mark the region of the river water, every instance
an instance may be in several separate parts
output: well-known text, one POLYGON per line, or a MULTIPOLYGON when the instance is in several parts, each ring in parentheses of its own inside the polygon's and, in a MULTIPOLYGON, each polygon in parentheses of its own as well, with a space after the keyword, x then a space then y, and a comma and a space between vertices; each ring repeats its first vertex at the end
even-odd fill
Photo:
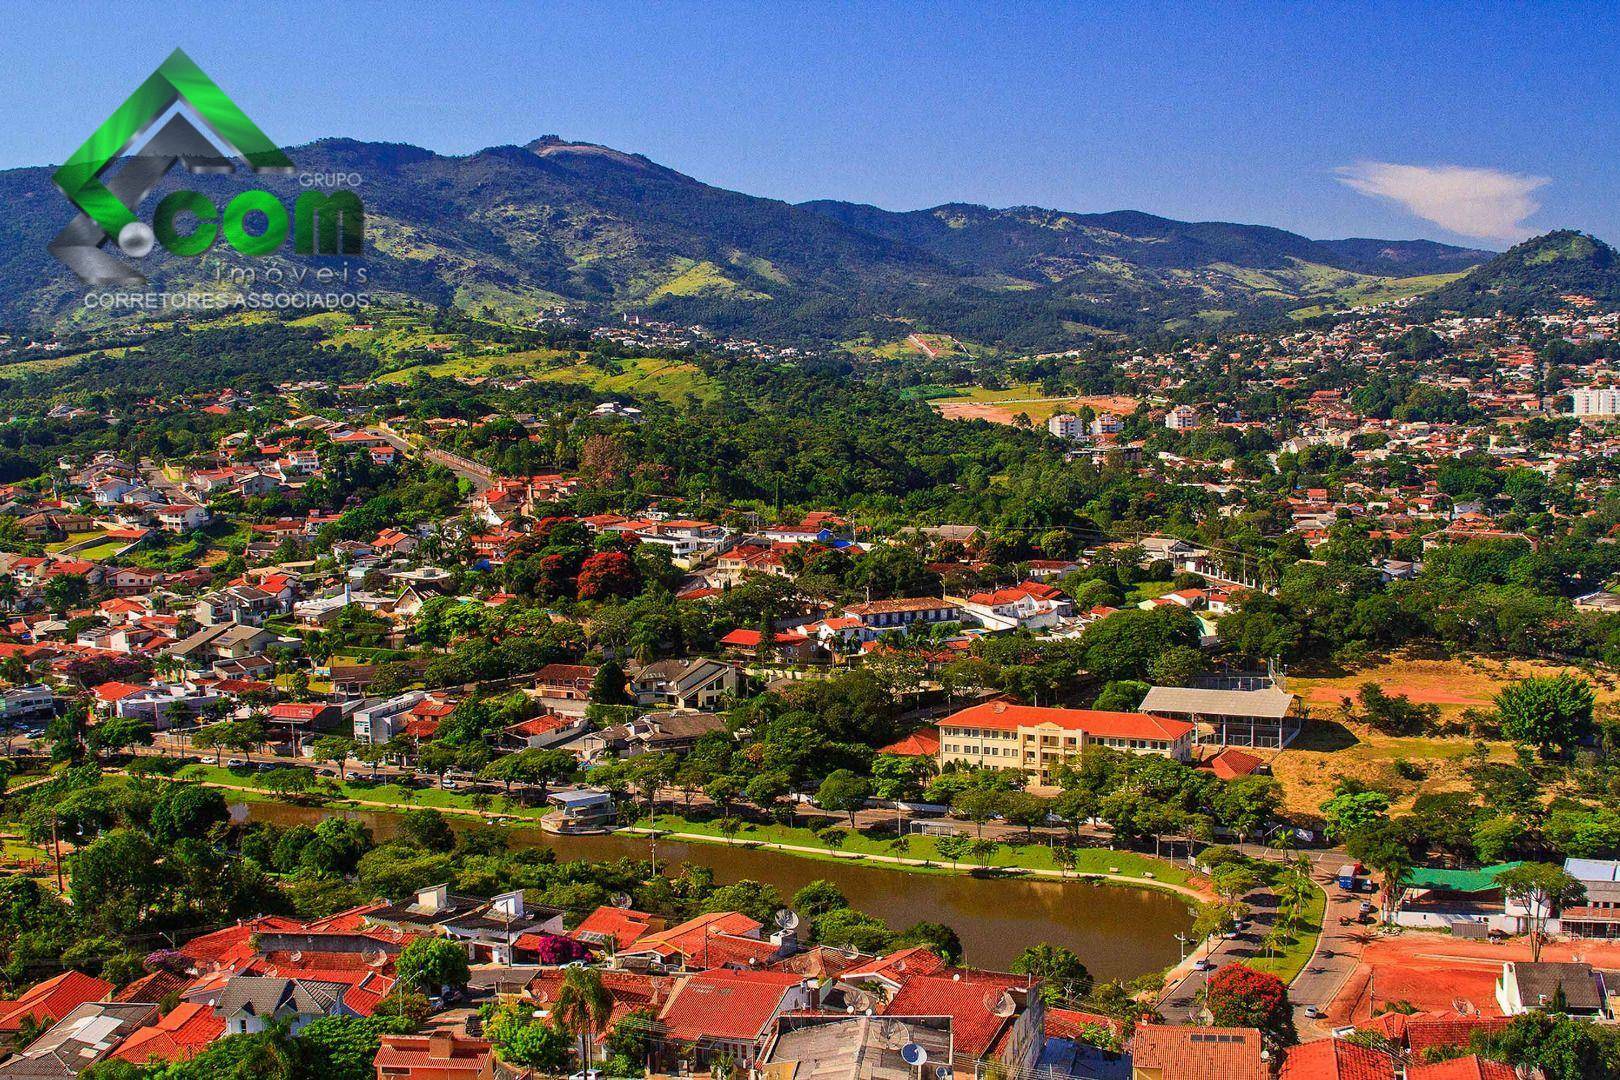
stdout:
MULTIPOLYGON (((910 873, 851 861, 823 861, 762 849, 665 840, 657 842, 659 869, 689 863, 710 867, 721 885, 745 878, 770 884, 787 897, 817 877, 835 881, 855 908, 875 916, 899 931, 922 919, 944 923, 957 930, 968 965, 1004 969, 1026 945, 1044 942, 1073 949, 1097 979, 1130 978, 1174 964, 1180 955, 1175 935, 1188 933, 1192 922, 1187 900, 1168 892, 1100 882, 976 878, 964 875, 910 873)), ((559 859, 649 858, 648 839, 625 835, 557 836, 533 827, 502 827, 512 847, 541 846, 556 849, 559 859)), ((233 817, 287 826, 336 813, 365 822, 379 843, 397 834, 398 817, 385 812, 329 810, 265 802, 233 805, 233 817)), ((478 827, 456 815, 445 815, 454 828, 478 827)))

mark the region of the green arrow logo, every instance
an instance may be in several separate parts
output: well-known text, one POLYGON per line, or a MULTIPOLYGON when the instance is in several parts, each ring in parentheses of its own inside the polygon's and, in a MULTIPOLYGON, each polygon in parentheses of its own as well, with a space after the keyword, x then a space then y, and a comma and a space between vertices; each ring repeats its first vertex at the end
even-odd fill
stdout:
POLYGON ((140 140, 173 105, 184 100, 218 143, 245 160, 254 173, 293 173, 293 163, 182 50, 176 49, 52 176, 56 185, 89 221, 77 219, 50 245, 53 252, 89 283, 143 282, 132 270, 114 270, 106 264, 116 261, 93 250, 136 222, 135 210, 160 175, 177 159, 196 169, 222 166, 195 164, 218 154, 198 154, 202 141, 190 123, 177 116, 154 141, 184 148, 159 170, 145 169, 138 181, 121 185, 117 194, 104 183, 101 177, 140 140))

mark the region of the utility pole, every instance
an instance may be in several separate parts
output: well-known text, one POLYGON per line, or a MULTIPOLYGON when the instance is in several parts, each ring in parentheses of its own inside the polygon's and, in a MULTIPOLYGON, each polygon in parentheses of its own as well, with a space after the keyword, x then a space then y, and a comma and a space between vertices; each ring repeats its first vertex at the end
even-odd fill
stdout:
POLYGON ((63 880, 60 847, 58 832, 58 816, 53 812, 52 823, 52 840, 56 882, 59 894, 65 895, 65 889, 63 880))

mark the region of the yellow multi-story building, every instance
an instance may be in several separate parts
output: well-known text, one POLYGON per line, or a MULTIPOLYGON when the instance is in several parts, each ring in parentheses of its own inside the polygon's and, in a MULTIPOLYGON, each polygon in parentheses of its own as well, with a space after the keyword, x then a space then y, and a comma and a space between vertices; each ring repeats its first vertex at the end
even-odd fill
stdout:
POLYGON ((1182 721, 1139 713, 1022 706, 998 700, 961 710, 940 722, 940 766, 954 763, 960 766, 1016 769, 1024 772, 1035 786, 1055 786, 1057 771, 1065 765, 1076 764, 1086 748, 1103 747, 1129 753, 1154 754, 1184 761, 1190 759, 1194 725, 1182 721))

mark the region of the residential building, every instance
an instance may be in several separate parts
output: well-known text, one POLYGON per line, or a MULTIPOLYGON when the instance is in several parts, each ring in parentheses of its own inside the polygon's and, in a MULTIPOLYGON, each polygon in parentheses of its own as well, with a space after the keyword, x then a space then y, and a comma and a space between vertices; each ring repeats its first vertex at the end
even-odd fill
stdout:
POLYGON ((844 615, 861 620, 863 640, 874 640, 885 631, 908 628, 915 623, 925 624, 960 620, 963 612, 957 603, 941 598, 904 598, 857 603, 844 608, 844 615))
POLYGON ((358 1014, 344 1003, 347 983, 315 979, 284 978, 269 976, 238 975, 229 978, 213 1004, 215 1013, 224 1021, 227 1036, 262 1032, 275 1023, 286 1023, 292 1035, 322 1016, 358 1014))
POLYGON ((0 1065, 0 1080, 70 1080, 105 1058, 131 1033, 145 1026, 157 1017, 158 1006, 147 1003, 121 1003, 103 1001, 80 1004, 40 1036, 0 1065))
POLYGON ((114 988, 112 984, 79 971, 71 969, 30 987, 15 999, 0 1001, 0 1035, 10 1035, 19 1031, 26 1021, 38 1026, 48 1026, 69 1015, 75 1009, 87 1003, 104 1000, 112 995, 114 988))
POLYGON ((720 661, 700 658, 686 660, 670 659, 643 665, 632 665, 629 674, 629 691, 639 705, 656 705, 685 710, 701 711, 715 709, 729 695, 735 694, 739 686, 739 675, 736 666, 720 661))
POLYGON ((1052 416, 1047 423, 1048 431, 1053 435, 1066 441, 1077 441, 1084 437, 1088 434, 1087 426, 1078 415, 1067 413, 1060 413, 1052 416))
POLYGON ((1577 417, 1613 417, 1620 416, 1620 387, 1588 387, 1572 389, 1571 393, 1572 401, 1571 415, 1577 417))
POLYGON ((679 1046, 700 1070, 712 1062, 728 1061, 745 1070, 753 1068, 782 1014, 812 1008, 815 1002, 815 983, 794 973, 720 968, 684 976, 657 1014, 656 1023, 663 1040, 658 1052, 669 1055, 672 1065, 679 1046))
POLYGON ((382 1035, 379 1048, 373 1059, 377 1080, 491 1080, 495 1076, 491 1044, 485 1040, 465 1037, 446 1031, 434 1031, 424 1035, 382 1035))
POLYGON ((1259 1030, 1252 1028, 1201 1027, 1143 1024, 1137 1026, 1130 1042, 1132 1080, 1269 1080, 1271 1072, 1259 1030))
POLYGON ((1099 746, 1125 752, 1165 756, 1180 761, 1190 760, 1194 725, 1178 720, 1139 713, 1019 706, 1001 700, 965 708, 940 721, 940 766, 954 763, 961 766, 1018 769, 1039 786, 1053 786, 1059 768, 1077 762, 1086 749, 1099 746))
POLYGON ((1200 745, 1284 748, 1298 735, 1301 727, 1297 697, 1274 686, 1255 690, 1210 689, 1153 686, 1138 707, 1142 712, 1180 720, 1196 725, 1195 743, 1200 745))
POLYGON ((1566 860, 1564 870, 1584 887, 1585 893, 1579 904, 1564 907, 1559 913, 1558 924, 1560 932, 1572 938, 1591 939, 1620 939, 1620 860, 1607 860, 1571 858, 1566 860))
POLYGON ((1578 1017, 1609 1019, 1606 987, 1603 974, 1585 963, 1505 961, 1496 985, 1496 1001, 1506 1016, 1516 1016, 1535 1011, 1559 1012, 1578 1017))

